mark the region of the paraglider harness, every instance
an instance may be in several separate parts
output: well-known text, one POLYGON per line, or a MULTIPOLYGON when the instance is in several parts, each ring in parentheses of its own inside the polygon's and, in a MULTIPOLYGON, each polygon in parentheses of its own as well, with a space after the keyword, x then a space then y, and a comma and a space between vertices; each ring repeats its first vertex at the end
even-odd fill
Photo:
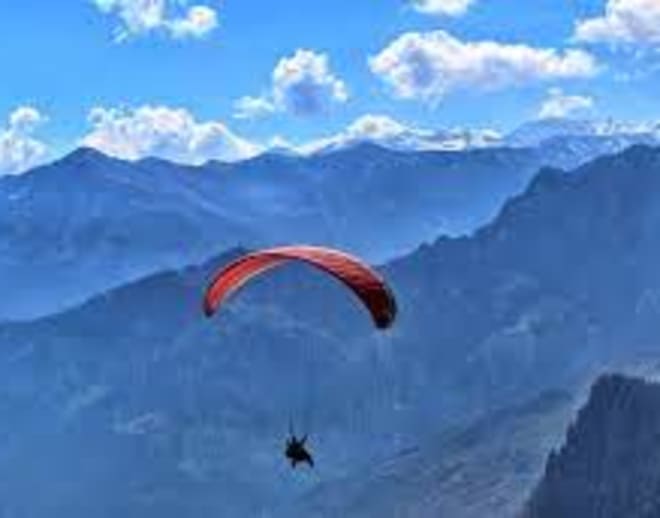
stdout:
POLYGON ((291 421, 289 424, 289 437, 286 442, 285 455, 289 460, 292 468, 296 468, 298 463, 307 463, 310 467, 314 467, 314 462, 313 458, 306 448, 305 446, 308 436, 307 434, 303 435, 301 439, 298 439, 293 429, 291 421))

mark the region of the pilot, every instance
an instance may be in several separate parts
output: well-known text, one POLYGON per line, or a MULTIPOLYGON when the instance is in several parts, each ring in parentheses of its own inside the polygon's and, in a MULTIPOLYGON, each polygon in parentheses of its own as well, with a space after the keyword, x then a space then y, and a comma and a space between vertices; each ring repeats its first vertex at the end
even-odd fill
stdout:
POLYGON ((289 459, 292 468, 296 468, 298 463, 307 463, 310 467, 314 467, 314 461, 311 455, 307 450, 305 446, 307 435, 304 435, 300 440, 292 433, 286 442, 285 456, 289 459))

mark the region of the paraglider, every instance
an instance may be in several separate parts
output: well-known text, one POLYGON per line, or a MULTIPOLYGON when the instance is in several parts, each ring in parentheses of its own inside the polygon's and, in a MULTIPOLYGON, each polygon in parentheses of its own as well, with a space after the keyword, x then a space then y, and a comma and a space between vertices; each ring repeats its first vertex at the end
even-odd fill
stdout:
POLYGON ((343 252, 328 248, 308 246, 288 246, 268 249, 248 254, 234 261, 217 273, 207 290, 204 299, 204 311, 207 316, 211 317, 229 297, 253 278, 287 262, 294 261, 301 261, 311 265, 333 276, 342 282, 355 293, 369 311, 376 326, 381 329, 389 328, 395 320, 397 310, 395 298, 386 283, 373 269, 357 258, 343 252))
MULTIPOLYGON (((369 312, 376 327, 380 329, 387 329, 393 324, 397 311, 396 301, 390 288, 376 271, 356 257, 334 249, 301 245, 272 248, 247 254, 235 260, 216 273, 207 289, 203 304, 204 313, 210 317, 235 293, 253 278, 270 270, 291 261, 300 261, 315 267, 339 280, 355 294, 369 312)), ((298 440, 290 425, 290 433, 285 445, 285 456, 294 468, 301 462, 313 467, 315 462, 306 447, 307 435, 298 440)))
POLYGON ((312 457, 305 447, 305 443, 307 439, 307 434, 300 440, 294 435, 287 439, 286 446, 285 455, 290 461, 291 467, 295 469, 298 463, 307 463, 310 467, 314 467, 314 462, 312 457))
POLYGON ((289 461, 293 469, 295 469, 299 463, 307 463, 310 468, 314 468, 314 461, 312 456, 306 448, 307 434, 303 435, 302 439, 298 439, 293 429, 291 421, 289 424, 289 437, 286 442, 284 455, 289 461))

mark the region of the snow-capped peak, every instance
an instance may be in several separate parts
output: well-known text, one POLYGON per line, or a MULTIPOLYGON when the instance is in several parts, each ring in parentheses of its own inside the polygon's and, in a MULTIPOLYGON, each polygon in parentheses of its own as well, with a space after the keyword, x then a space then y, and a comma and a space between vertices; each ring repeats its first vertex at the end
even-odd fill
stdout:
POLYGON ((302 154, 322 154, 352 147, 364 143, 371 143, 390 149, 402 151, 422 151, 435 150, 456 151, 479 147, 492 146, 500 143, 501 136, 494 130, 484 129, 471 130, 462 128, 433 130, 411 126, 400 122, 386 115, 374 115, 370 114, 358 118, 343 131, 332 136, 319 139, 303 145, 297 148, 302 154))
POLYGON ((654 121, 642 122, 618 121, 613 119, 597 120, 570 119, 564 118, 544 118, 525 123, 507 135, 504 140, 505 144, 517 147, 534 147, 549 139, 559 137, 620 137, 627 136, 634 137, 644 136, 660 138, 660 122, 654 121))

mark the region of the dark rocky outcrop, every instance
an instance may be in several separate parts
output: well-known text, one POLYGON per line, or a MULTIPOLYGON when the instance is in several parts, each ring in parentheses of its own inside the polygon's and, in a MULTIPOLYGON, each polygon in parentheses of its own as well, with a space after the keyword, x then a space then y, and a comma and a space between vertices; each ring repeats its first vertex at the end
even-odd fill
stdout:
POLYGON ((599 518, 654 518, 660 516, 660 384, 614 375, 601 377, 593 386, 589 400, 579 413, 576 421, 568 430, 565 444, 549 457, 543 478, 533 495, 524 514, 525 518, 556 518, 560 517, 599 518))

